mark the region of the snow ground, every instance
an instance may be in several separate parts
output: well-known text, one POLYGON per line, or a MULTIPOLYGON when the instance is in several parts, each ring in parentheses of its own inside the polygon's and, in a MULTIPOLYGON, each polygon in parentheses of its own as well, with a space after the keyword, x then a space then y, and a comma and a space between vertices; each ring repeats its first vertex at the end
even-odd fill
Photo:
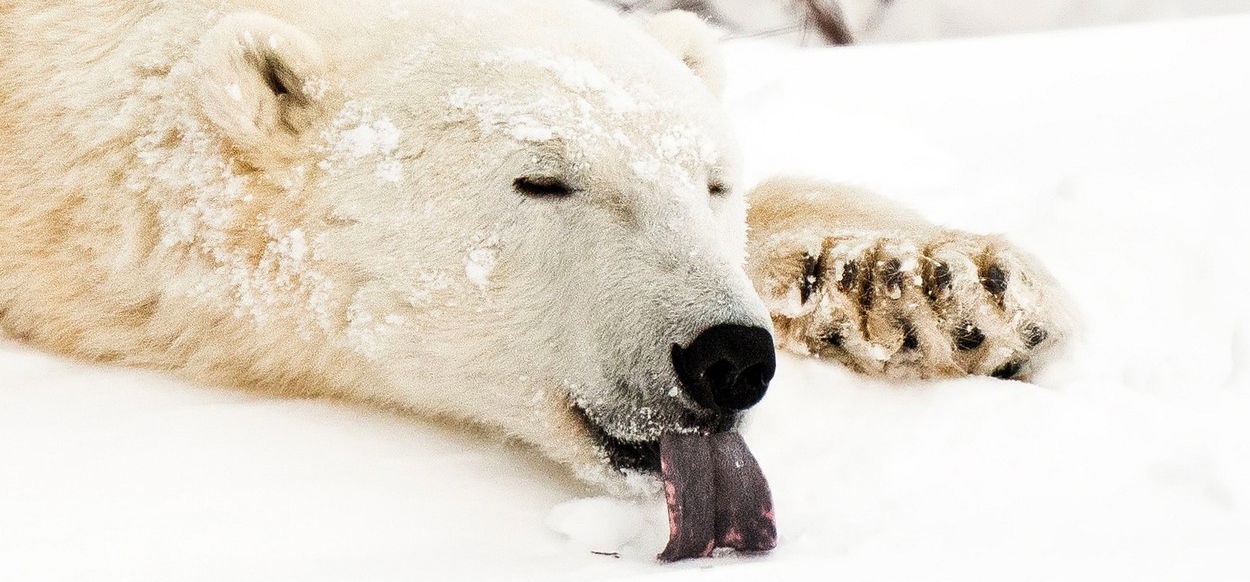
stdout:
MULTIPOLYGON (((871 28, 858 39, 863 42, 890 42, 991 35, 1132 22, 1140 22, 1189 17, 1250 12, 1250 1, 1244 0, 1033 0, 1025 2, 1008 0, 891 0, 888 6, 870 18, 871 28)), ((860 11, 869 0, 842 0, 851 8, 850 15, 860 11)))
POLYGON ((1086 335, 1071 357, 1033 385, 982 378, 906 386, 874 382, 821 362, 786 359, 746 434, 775 492, 781 537, 779 550, 763 558, 728 557, 664 566, 652 561, 667 533, 662 506, 594 497, 549 463, 471 432, 331 402, 281 400, 185 385, 151 373, 83 366, 5 343, 0 349, 0 580, 205 580, 644 579, 1017 580, 1247 580, 1250 572, 1250 313, 1245 306, 1250 223, 1247 213, 1250 72, 1237 55, 1250 54, 1250 16, 1219 19, 977 40, 795 52, 759 43, 731 46, 731 108, 739 123, 752 179, 784 170, 850 181, 899 197, 938 220, 967 229, 1004 232, 1043 259, 1070 290, 1086 319, 1086 335))

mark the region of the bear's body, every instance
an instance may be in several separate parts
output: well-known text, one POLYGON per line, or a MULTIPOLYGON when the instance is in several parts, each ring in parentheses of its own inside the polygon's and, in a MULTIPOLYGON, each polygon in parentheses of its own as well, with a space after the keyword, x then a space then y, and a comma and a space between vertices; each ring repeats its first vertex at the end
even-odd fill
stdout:
POLYGON ((721 80, 710 37, 688 14, 661 15, 643 29, 587 2, 494 1, 93 2, 0 3, 0 324, 5 332, 43 348, 91 360, 169 370, 196 381, 303 395, 335 395, 480 423, 529 442, 593 480, 623 465, 604 462, 604 447, 646 445, 668 430, 697 430, 709 423, 672 370, 670 350, 718 324, 776 330, 783 346, 835 357, 865 372, 922 377, 968 373, 1016 375, 1061 336, 1042 274, 1000 243, 937 229, 877 198, 827 185, 785 180, 763 188, 752 213, 752 284, 744 268, 746 206, 735 176, 736 150, 716 94, 721 80))

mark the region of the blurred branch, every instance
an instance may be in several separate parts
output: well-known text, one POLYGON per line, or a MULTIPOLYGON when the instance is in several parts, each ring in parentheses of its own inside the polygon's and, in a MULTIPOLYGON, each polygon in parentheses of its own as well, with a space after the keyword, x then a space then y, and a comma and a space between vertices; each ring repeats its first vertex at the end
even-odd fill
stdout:
POLYGON ((846 22, 845 15, 840 4, 835 1, 805 0, 807 11, 807 19, 825 38, 829 43, 837 45, 848 45, 854 43, 854 37, 846 22))

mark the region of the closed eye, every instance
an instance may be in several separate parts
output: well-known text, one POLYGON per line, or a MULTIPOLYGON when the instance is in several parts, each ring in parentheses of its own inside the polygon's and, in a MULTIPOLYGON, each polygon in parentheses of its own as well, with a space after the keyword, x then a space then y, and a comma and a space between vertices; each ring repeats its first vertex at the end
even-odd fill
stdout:
POLYGON ((729 192, 729 188, 727 184, 717 181, 713 181, 708 184, 708 191, 711 196, 723 196, 729 192))
POLYGON ((513 184, 515 190, 522 195, 539 198, 558 198, 570 196, 574 191, 568 184, 559 178, 549 177, 522 177, 516 179, 513 184))

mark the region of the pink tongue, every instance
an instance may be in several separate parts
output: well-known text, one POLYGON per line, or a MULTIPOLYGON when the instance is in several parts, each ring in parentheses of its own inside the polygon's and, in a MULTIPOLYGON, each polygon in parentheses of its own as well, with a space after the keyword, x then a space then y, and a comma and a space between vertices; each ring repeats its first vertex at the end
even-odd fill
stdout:
POLYGON ((770 491, 761 470, 739 434, 731 431, 710 435, 668 433, 661 437, 661 464, 670 524, 670 541, 658 559, 668 561, 710 556, 715 547, 726 547, 746 552, 764 552, 776 547, 776 530, 770 491))

